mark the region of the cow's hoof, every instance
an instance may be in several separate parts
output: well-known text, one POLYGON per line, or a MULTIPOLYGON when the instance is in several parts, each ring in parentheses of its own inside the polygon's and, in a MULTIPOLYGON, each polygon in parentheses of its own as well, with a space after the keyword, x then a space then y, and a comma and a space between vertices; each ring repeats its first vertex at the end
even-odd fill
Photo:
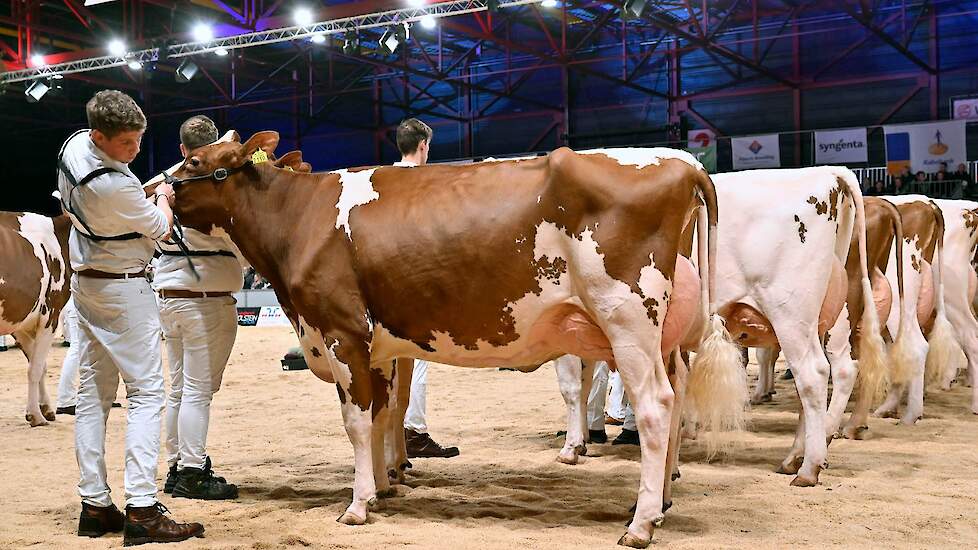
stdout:
POLYGON ((772 401, 771 395, 765 394, 766 395, 756 396, 752 397, 750 401, 751 405, 758 405, 772 401))
POLYGON ((30 413, 25 414, 26 421, 33 427, 44 426, 48 424, 47 420, 41 415, 30 413))
MULTIPOLYGON (((376 498, 381 499, 393 498, 398 496, 397 489, 393 486, 386 489, 376 492, 376 498)), ((368 504, 369 507, 369 501, 368 504)))
POLYGON ((671 481, 676 481, 680 479, 681 477, 681 473, 679 469, 675 470, 677 471, 672 472, 671 477, 671 481))
POLYGON ((672 507, 673 503, 670 499, 669 501, 664 501, 663 503, 662 510, 663 514, 669 510, 672 507))
POLYGON ((804 461, 804 457, 798 457, 787 465, 782 463, 776 471, 776 473, 788 475, 793 475, 797 474, 801 467, 804 461))
POLYGON ((922 416, 920 415, 911 415, 909 416, 905 416, 901 418, 900 423, 904 425, 911 426, 915 424, 922 416))
POLYGON ((866 433, 869 429, 869 427, 864 425, 862 426, 854 427, 848 426, 843 429, 842 432, 843 437, 847 439, 858 440, 862 440, 866 438, 866 433))
POLYGON ((642 539, 628 532, 627 532, 618 540, 618 545, 633 548, 643 549, 648 547, 651 543, 651 539, 642 539))
POLYGON ((580 446, 574 449, 562 448, 555 460, 560 463, 570 465, 574 465, 578 464, 579 460, 579 454, 577 450, 580 446))
POLYGON ((587 454, 587 449, 586 444, 583 444, 576 447, 575 450, 578 456, 586 456, 587 454))
POLYGON ((818 482, 817 477, 811 478, 804 476, 798 475, 791 481, 790 486, 797 487, 812 487, 816 486, 818 482))
POLYGON ((897 411, 893 410, 878 410, 873 413, 874 417, 881 418, 890 418, 894 419, 899 417, 897 411))
POLYGON ((369 511, 374 511, 378 509, 380 505, 379 499, 375 496, 368 500, 366 504, 369 511))
POLYGON ((45 404, 41 404, 40 407, 41 412, 44 418, 49 421, 56 421, 56 415, 55 411, 51 409, 49 405, 45 404))
POLYGON ((351 512, 347 511, 337 519, 339 523, 352 526, 363 525, 366 523, 366 519, 355 514, 351 512))

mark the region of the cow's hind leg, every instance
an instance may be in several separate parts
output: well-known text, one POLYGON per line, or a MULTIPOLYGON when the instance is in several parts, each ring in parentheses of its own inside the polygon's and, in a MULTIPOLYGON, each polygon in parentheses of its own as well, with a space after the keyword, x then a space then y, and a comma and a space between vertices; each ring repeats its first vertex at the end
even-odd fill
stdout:
POLYGON ((406 443, 403 426, 409 399, 414 361, 410 358, 397 358, 396 363, 394 380, 396 391, 385 444, 387 451, 387 469, 391 484, 405 484, 405 471, 409 464, 406 448, 406 443))
POLYGON ((846 406, 850 398, 855 382, 857 374, 857 369, 851 354, 850 334, 851 328, 849 321, 848 305, 846 305, 836 323, 830 330, 828 334, 828 341, 825 347, 831 367, 833 387, 826 423, 827 437, 841 436, 840 430, 846 406))
POLYGON ((674 403, 670 421, 670 430, 664 481, 663 500, 663 513, 672 505, 672 482, 679 478, 679 453, 681 441, 680 433, 682 422, 683 401, 685 396, 685 388, 689 370, 681 352, 677 348, 671 356, 671 366, 669 380, 674 393, 674 403))

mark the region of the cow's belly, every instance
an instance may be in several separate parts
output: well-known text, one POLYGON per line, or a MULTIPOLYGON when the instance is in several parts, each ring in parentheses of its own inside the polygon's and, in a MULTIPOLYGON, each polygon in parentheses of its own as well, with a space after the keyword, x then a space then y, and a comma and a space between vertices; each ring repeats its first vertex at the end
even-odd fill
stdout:
MULTIPOLYGON (((749 304, 738 302, 726 306, 719 311, 726 321, 726 328, 734 340, 743 347, 774 347, 778 342, 774 328, 764 314, 749 304)), ((834 260, 828 287, 819 312, 818 325, 819 335, 823 335, 836 321, 844 305, 847 292, 847 280, 844 268, 839 261, 834 260)))
POLYGON ((875 268, 871 281, 872 285, 874 303, 876 307, 878 319, 886 319, 889 315, 890 310, 892 306, 892 289, 889 281, 879 268, 875 268))
MULTIPOLYGON (((455 345, 447 334, 439 333, 430 345, 433 351, 422 351, 412 343, 395 337, 382 325, 375 326, 372 353, 373 357, 416 357, 462 367, 513 367, 529 370, 564 354, 575 355, 588 360, 613 361, 612 346, 603 331, 587 312, 580 300, 572 296, 564 296, 559 300, 538 308, 517 340, 504 347, 494 348, 483 346, 474 350, 455 345)), ((670 299, 662 324, 661 350, 666 351, 675 347, 690 333, 700 310, 699 287, 700 281, 695 268, 687 258, 678 257, 670 299)))
POLYGON ((922 271, 920 275, 920 288, 917 303, 917 320, 924 333, 928 333, 932 324, 932 318, 935 310, 936 300, 936 291, 933 278, 933 272, 931 264, 922 259, 922 271))

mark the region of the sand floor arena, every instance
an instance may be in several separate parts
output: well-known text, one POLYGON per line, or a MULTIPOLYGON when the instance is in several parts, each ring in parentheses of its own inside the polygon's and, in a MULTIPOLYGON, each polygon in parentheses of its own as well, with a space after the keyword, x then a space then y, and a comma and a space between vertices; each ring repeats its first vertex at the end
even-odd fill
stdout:
MULTIPOLYGON (((555 462, 565 415, 552 368, 528 374, 434 366, 429 375, 428 422, 437 441, 460 446, 462 455, 454 459, 416 459, 406 496, 386 501, 367 526, 352 528, 334 522, 352 498, 352 449, 342 425, 335 388, 319 381, 308 371, 282 372, 277 361, 296 337, 286 328, 242 328, 213 411, 208 447, 218 473, 239 484, 242 497, 232 502, 199 502, 160 496, 179 521, 203 521, 207 537, 173 546, 186 549, 365 548, 614 548, 637 492, 638 448, 591 444, 586 462, 572 467, 555 462)), ((795 427, 797 402, 789 382, 779 381, 775 403, 753 408, 752 429, 728 457, 708 465, 696 444, 686 447, 671 509, 654 536, 658 546, 676 548, 773 548, 830 546, 888 548, 978 547, 978 418, 968 413, 968 389, 928 395, 925 418, 913 427, 896 426, 894 420, 871 419, 871 441, 834 441, 818 488, 789 488, 790 478, 773 472, 789 447, 795 427)), ((26 362, 18 350, 0 353, 0 548, 121 548, 121 535, 85 540, 74 535, 79 508, 72 416, 60 416, 51 426, 30 429, 22 417, 26 394, 26 362)), ((124 411, 115 409, 109 422, 108 455, 110 478, 116 504, 124 505, 122 481, 124 411)), ((47 388, 54 396, 64 348, 56 347, 50 362, 47 388)))

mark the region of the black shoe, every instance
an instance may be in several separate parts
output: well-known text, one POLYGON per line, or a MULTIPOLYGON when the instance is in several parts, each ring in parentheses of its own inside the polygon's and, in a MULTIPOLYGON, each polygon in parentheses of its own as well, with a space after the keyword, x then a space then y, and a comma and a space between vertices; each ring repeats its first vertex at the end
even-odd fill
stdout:
POLYGON ((238 498, 238 486, 220 480, 210 472, 204 469, 187 467, 180 470, 178 480, 174 487, 172 496, 176 498, 184 498, 204 500, 229 500, 238 498))
POLYGON ((607 434, 605 430, 589 430, 589 442, 597 444, 603 444, 608 442, 608 438, 607 434))
POLYGON ((65 407, 56 407, 56 414, 59 415, 63 414, 66 415, 76 415, 76 406, 69 406, 65 407))
POLYGON ((111 406, 113 408, 121 408, 122 406, 122 404, 118 402, 113 402, 111 406))
POLYGON ((175 462, 169 469, 167 475, 164 485, 163 493, 168 494, 172 494, 173 490, 179 479, 180 473, 177 468, 177 463, 175 462))
POLYGON ((623 429, 621 433, 613 440, 612 445, 640 445, 639 435, 636 430, 623 429))
POLYGON ((123 531, 125 520, 125 516, 118 510, 114 504, 108 507, 100 507, 82 503, 82 510, 80 514, 77 535, 82 536, 96 538, 110 532, 119 532, 123 531))
POLYGON ((428 433, 419 433, 409 429, 405 428, 405 435, 408 458, 451 458, 460 455, 459 447, 443 447, 434 441, 428 433))
POLYGON ((789 369, 784 372, 780 378, 782 380, 793 380, 794 377, 792 372, 789 367, 789 369))

